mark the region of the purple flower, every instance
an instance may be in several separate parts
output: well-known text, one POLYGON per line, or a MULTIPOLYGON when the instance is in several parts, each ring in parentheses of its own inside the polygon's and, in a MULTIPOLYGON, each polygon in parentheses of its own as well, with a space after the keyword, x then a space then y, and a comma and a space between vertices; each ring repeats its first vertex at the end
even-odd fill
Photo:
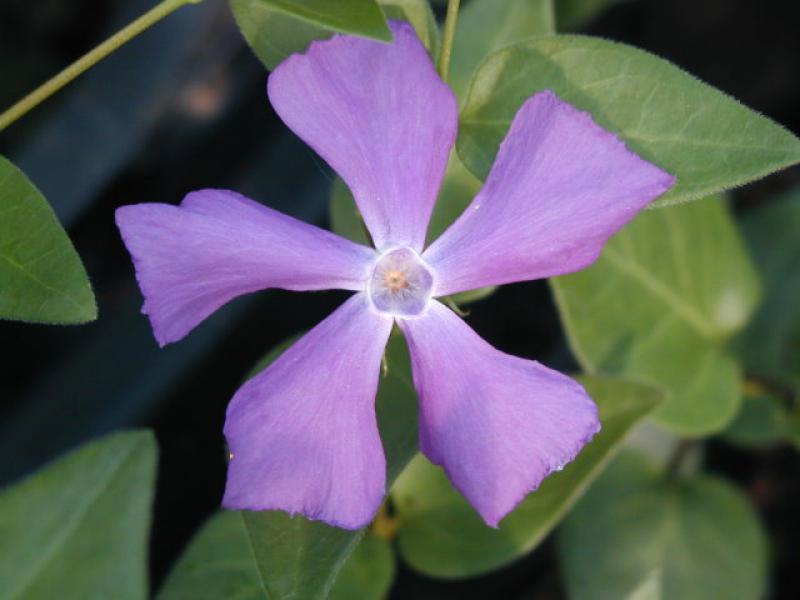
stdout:
POLYGON ((549 91, 536 94, 520 107, 482 190, 456 222, 426 249, 427 225, 457 132, 457 103, 450 89, 439 79, 425 49, 407 23, 391 23, 395 41, 390 45, 339 35, 283 62, 269 76, 268 95, 280 118, 339 173, 351 190, 376 246, 370 249, 282 214, 228 190, 203 190, 190 193, 179 206, 147 203, 119 208, 116 221, 133 259, 154 334, 161 345, 177 341, 220 306, 239 295, 271 287, 293 290, 346 289, 357 293, 237 392, 228 408, 225 432, 232 454, 223 505, 233 509, 280 509, 347 528, 359 528, 371 521, 385 493, 385 463, 374 407, 382 354, 394 322, 407 338, 420 405, 420 446, 492 527, 548 475, 570 461, 600 428, 595 405, 578 383, 533 361, 507 355, 492 347, 435 298, 481 287, 566 274, 593 263, 608 238, 673 183, 673 177, 629 152, 621 141, 549 91))

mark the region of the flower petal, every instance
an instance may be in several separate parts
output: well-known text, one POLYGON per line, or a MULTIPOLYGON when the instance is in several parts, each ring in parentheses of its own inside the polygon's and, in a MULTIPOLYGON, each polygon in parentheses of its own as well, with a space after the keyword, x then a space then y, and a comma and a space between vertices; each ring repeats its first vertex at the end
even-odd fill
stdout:
POLYGON ((392 319, 380 315, 369 306, 369 301, 364 294, 357 294, 287 350, 264 371, 247 382, 236 394, 228 407, 225 432, 232 455, 223 505, 230 509, 283 510, 349 529, 361 528, 372 519, 385 493, 385 460, 378 431, 374 404, 382 355, 392 326, 392 319))
POLYGON ((435 300, 423 317, 398 321, 409 344, 415 386, 420 398, 420 449, 431 461, 442 466, 455 486, 477 510, 488 525, 495 526, 530 491, 536 489, 545 477, 570 462, 600 428, 596 406, 577 382, 536 362, 504 354, 488 344, 457 316, 435 300))
POLYGON ((149 316, 156 339, 162 346, 180 339, 215 310, 236 296, 270 287, 298 290, 341 289, 358 290, 363 288, 376 256, 373 250, 273 210, 233 192, 222 190, 203 190, 188 194, 180 206, 161 204, 143 204, 120 207, 116 213, 116 220, 124 241, 133 258, 138 282, 146 299, 142 311, 149 316))
POLYGON ((421 252, 429 219, 457 131, 457 104, 452 92, 439 78, 427 53, 408 23, 390 22, 395 41, 389 44, 339 34, 330 40, 313 42, 306 53, 293 55, 278 66, 269 77, 268 94, 272 105, 285 123, 330 164, 350 187, 378 250, 385 250, 392 246, 409 246, 421 252))
POLYGON ((435 295, 441 296, 491 285, 549 277, 579 270, 595 261, 607 239, 655 198, 666 191, 675 182, 673 177, 629 151, 617 137, 598 126, 589 115, 560 100, 554 93, 547 91, 535 95, 526 101, 516 115, 483 188, 455 223, 425 251, 424 258, 436 270, 438 277, 435 295))

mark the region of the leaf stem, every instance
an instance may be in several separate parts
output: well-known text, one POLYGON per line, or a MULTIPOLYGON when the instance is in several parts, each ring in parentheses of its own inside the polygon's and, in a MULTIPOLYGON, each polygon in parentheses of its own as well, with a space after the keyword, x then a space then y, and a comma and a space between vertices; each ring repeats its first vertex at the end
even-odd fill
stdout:
POLYGON ((0 115, 0 131, 3 130, 77 77, 132 39, 182 6, 189 4, 197 4, 203 0, 163 0, 162 2, 96 47, 29 94, 0 115))
POLYGON ((687 461, 696 447, 696 442, 690 440, 684 439, 679 441, 668 461, 665 470, 666 476, 671 479, 674 479, 681 475, 687 461))
POLYGON ((438 64, 438 72, 443 81, 447 81, 449 67, 458 15, 460 0, 448 0, 448 4, 443 31, 443 35, 438 64))

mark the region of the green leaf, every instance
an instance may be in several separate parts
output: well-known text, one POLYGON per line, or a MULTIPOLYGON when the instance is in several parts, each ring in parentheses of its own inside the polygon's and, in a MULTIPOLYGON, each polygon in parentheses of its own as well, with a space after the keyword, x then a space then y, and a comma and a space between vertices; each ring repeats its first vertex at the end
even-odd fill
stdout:
MULTIPOLYGON (((246 527, 264 588, 271 600, 297 599, 313 600, 326 598, 338 573, 363 536, 364 530, 353 532, 278 511, 241 512, 246 527)), ((392 482, 413 456, 417 448, 417 414, 416 397, 411 380, 409 359, 402 337, 394 334, 390 339, 386 353, 388 373, 380 382, 377 398, 378 423, 387 459, 387 485, 392 482)))
POLYGON ((223 511, 209 519, 194 537, 171 571, 157 597, 158 600, 217 600, 231 598, 239 600, 262 600, 269 597, 262 584, 245 526, 239 512, 223 511))
POLYGON ((601 13, 613 5, 619 4, 624 0, 556 0, 556 20, 558 31, 576 31, 589 22, 601 13))
POLYGON ((465 97, 470 79, 478 64, 491 53, 505 46, 532 36, 555 33, 555 26, 553 0, 473 0, 464 7, 459 16, 453 46, 453 51, 448 78, 448 83, 461 102, 465 97))
POLYGON ((780 400, 765 394, 749 395, 745 393, 741 408, 733 421, 723 433, 724 440, 746 447, 761 447, 773 445, 781 441, 787 436, 789 424, 786 408, 780 400))
POLYGON ((0 597, 7 600, 95 600, 144 600, 148 594, 146 560, 149 525, 155 475, 156 447, 152 434, 143 430, 112 435, 78 449, 19 483, 0 492, 0 597))
POLYGON ((387 597, 395 574, 395 558, 391 547, 388 542, 368 531, 345 564, 334 584, 329 596, 329 600, 382 600, 387 597))
POLYGON ((663 386, 669 395, 668 400, 654 415, 659 423, 682 435, 701 435, 721 430, 733 419, 741 400, 739 365, 724 352, 724 341, 745 325, 759 300, 759 282, 725 204, 717 197, 660 211, 645 211, 612 238, 595 264, 580 272, 550 280, 571 348, 585 371, 616 373, 644 379, 663 386))
POLYGON ((401 554, 412 567, 426 574, 439 577, 467 577, 490 571, 530 551, 539 544, 584 492, 590 483, 603 469, 630 430, 663 399, 662 394, 649 386, 606 377, 589 377, 581 380, 599 407, 603 429, 563 472, 554 474, 544 481, 539 490, 532 493, 495 529, 488 528, 474 510, 452 486, 441 469, 430 464, 420 454, 398 480, 392 492, 398 519, 398 541, 401 554))
POLYGON ((499 146, 517 110, 528 97, 541 90, 551 89, 564 100, 590 113, 601 126, 621 136, 631 150, 677 177, 677 184, 655 203, 663 205, 698 199, 754 180, 800 161, 800 140, 777 124, 691 76, 672 64, 649 53, 618 43, 582 36, 565 35, 539 37, 499 50, 480 66, 472 83, 461 116, 458 152, 467 167, 481 179, 486 176, 499 146))
POLYGON ((376 3, 372 0, 345 0, 334 2, 328 0, 286 1, 264 0, 230 0, 230 5, 243 35, 255 53, 268 69, 272 69, 292 53, 303 52, 313 40, 330 38, 334 32, 352 33, 389 41, 391 37, 383 16, 382 8, 387 17, 409 21, 415 28, 420 38, 430 51, 438 45, 438 30, 430 8, 424 0, 387 0, 376 3), (300 4, 321 7, 326 18, 302 18, 299 13, 282 10, 278 5, 295 5, 300 4))
POLYGON ((795 388, 796 393, 800 393, 800 270, 797 265, 800 254, 800 187, 792 192, 746 214, 743 220, 744 234, 765 283, 764 301, 748 327, 736 341, 734 347, 747 369, 761 376, 775 379, 795 388))
POLYGON ((81 324, 96 319, 97 309, 86 272, 72 244, 42 195, 25 175, 11 163, 0 155, 0 319, 11 319, 29 322, 57 324, 81 324))
MULTIPOLYGON (((223 511, 211 517, 194 537, 171 571, 158 595, 156 600, 216 600, 232 598, 239 600, 260 600, 273 598, 264 586, 254 557, 248 532, 240 513, 233 511, 223 511)), ((394 558, 388 543, 368 532, 344 565, 328 597, 331 600, 379 600, 384 597, 394 578, 394 558)))
POLYGON ((765 590, 766 560, 766 543, 756 514, 740 492, 719 478, 704 475, 683 482, 664 478, 663 472, 637 455, 623 454, 610 467, 578 504, 562 526, 558 546, 570 600, 616 600, 629 597, 643 589, 650 589, 649 598, 692 600, 756 600, 763 597, 765 590))

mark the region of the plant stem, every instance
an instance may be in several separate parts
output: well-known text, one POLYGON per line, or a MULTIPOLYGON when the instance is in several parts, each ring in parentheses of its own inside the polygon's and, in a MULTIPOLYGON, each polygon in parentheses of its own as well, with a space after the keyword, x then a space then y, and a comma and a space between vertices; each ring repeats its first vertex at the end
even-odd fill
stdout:
POLYGON ((438 69, 441 79, 446 82, 448 74, 451 54, 459 8, 460 0, 448 0, 447 10, 444 24, 443 35, 438 64, 438 69))
POLYGON ((163 0, 162 2, 112 36, 76 61, 11 107, 0 115, 0 132, 4 129, 101 60, 157 22, 183 6, 189 4, 196 4, 203 0, 163 0))

